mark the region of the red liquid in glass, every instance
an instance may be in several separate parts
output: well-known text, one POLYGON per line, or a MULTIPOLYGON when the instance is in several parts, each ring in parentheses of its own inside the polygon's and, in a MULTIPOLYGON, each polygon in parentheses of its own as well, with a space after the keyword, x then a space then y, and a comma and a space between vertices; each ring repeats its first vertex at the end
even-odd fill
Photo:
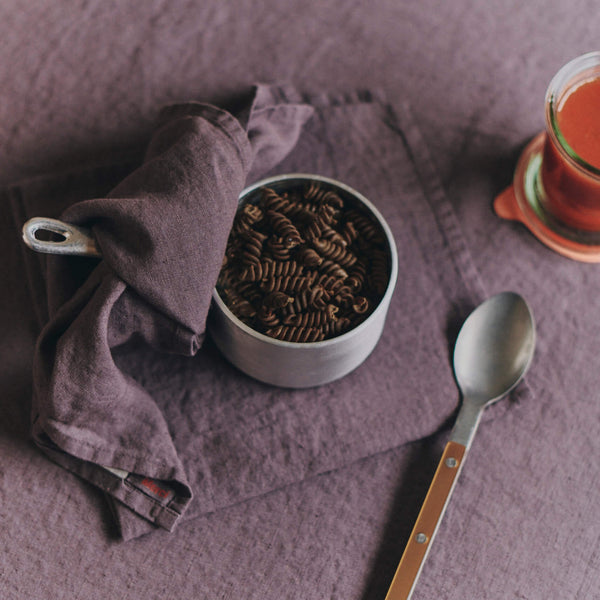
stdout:
MULTIPOLYGON (((544 150, 541 172, 542 181, 546 196, 544 203, 548 211, 565 224, 578 229, 598 231, 600 227, 600 176, 568 157, 564 149, 560 150, 555 146, 556 142, 547 135, 544 150)), ((572 89, 560 103, 556 115, 556 120, 563 139, 580 158, 596 169, 600 169, 600 78, 586 81, 572 89)))

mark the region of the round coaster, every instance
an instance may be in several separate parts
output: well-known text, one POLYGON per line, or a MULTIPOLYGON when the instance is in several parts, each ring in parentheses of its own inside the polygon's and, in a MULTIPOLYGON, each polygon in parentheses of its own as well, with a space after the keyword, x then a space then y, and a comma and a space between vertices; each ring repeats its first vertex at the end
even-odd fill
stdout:
POLYGON ((545 210, 540 198, 538 187, 538 177, 542 159, 542 152, 546 133, 541 132, 524 149, 517 164, 512 185, 497 196, 494 201, 494 210, 499 217, 506 219, 520 221, 543 243, 555 251, 569 258, 584 262, 600 262, 600 232, 590 232, 569 228, 557 220, 545 210))

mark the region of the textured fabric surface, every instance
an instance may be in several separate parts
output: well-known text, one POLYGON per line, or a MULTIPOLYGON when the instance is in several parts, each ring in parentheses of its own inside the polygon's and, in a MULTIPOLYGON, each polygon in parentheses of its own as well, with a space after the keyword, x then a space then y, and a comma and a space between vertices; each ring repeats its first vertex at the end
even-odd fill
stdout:
MULTIPOLYGON (((453 338, 460 320, 477 299, 508 288, 522 293, 534 309, 538 333, 536 356, 523 388, 487 411, 413 598, 544 600, 549 598, 600 599, 600 522, 598 448, 600 413, 597 387, 598 267, 562 259, 539 243, 520 225, 497 220, 491 209, 492 198, 510 182, 515 162, 524 143, 543 126, 542 96, 551 77, 568 59, 596 47, 600 15, 591 0, 516 3, 494 0, 487 3, 379 0, 351 3, 293 0, 285 5, 272 2, 105 2, 33 2, 0 4, 0 180, 4 183, 68 169, 72 174, 27 182, 20 202, 3 200, 0 221, 2 257, 0 400, 0 596, 9 600, 59 598, 293 598, 378 599, 384 596, 441 453, 458 395, 448 370, 453 338), (205 101, 237 111, 251 82, 291 82, 317 105, 315 94, 382 88, 395 108, 393 153, 399 158, 405 147, 418 171, 385 161, 386 171, 369 158, 383 151, 378 142, 351 138, 365 150, 355 165, 340 160, 335 146, 323 150, 317 142, 333 111, 322 106, 304 130, 318 151, 306 166, 346 180, 375 201, 372 180, 390 181, 381 198, 391 199, 398 184, 413 201, 428 196, 426 207, 452 205, 448 214, 431 207, 438 231, 450 231, 471 261, 457 260, 471 285, 449 313, 435 343, 445 358, 433 357, 440 370, 408 385, 450 417, 425 420, 414 435, 385 415, 382 441, 357 439, 330 463, 297 462, 268 481, 269 463, 260 471, 255 453, 243 487, 224 489, 209 513, 196 495, 183 521, 172 534, 161 530, 123 543, 113 512, 131 537, 140 534, 139 519, 107 501, 99 489, 53 463, 30 442, 31 362, 39 329, 46 321, 46 259, 28 252, 20 242, 19 225, 26 216, 61 212, 91 194, 102 199, 140 165, 160 107, 171 102, 205 101), (416 129, 404 118, 400 104, 407 99, 426 142, 434 169, 416 129), (89 163, 115 166, 82 170, 89 163), (445 397, 430 398, 438 384, 445 397), (394 437, 401 445, 383 449, 394 437)), ((238 416, 248 427, 253 403, 258 402, 272 431, 296 433, 298 423, 277 421, 292 398, 254 391, 243 404, 250 381, 234 391, 231 403, 201 396, 199 388, 170 390, 170 374, 180 368, 191 384, 222 383, 230 369, 206 341, 196 358, 156 357, 153 350, 139 349, 137 378, 169 420, 175 413, 189 415, 208 432, 238 416), (202 373, 203 365, 215 364, 220 375, 202 373)), ((383 361, 398 361, 386 328, 383 340, 363 368, 368 372, 383 361)), ((194 488, 199 470, 186 462, 199 447, 184 447, 173 441, 194 488)), ((372 116, 357 119, 379 131, 380 107, 362 107, 372 116)), ((215 482, 229 481, 224 464, 204 467, 215 482)), ((350 139, 356 106, 346 113, 341 139, 350 139)), ((420 201, 402 221, 429 219, 420 201)), ((225 440, 226 448, 253 452, 241 438, 225 440)), ((127 371, 132 355, 114 353, 119 368, 127 371)), ((460 293, 452 274, 438 288, 460 293)), ((306 168, 291 154, 283 168, 306 168)), ((419 319, 426 313, 427 299, 419 294, 419 319)), ((403 240, 414 241, 423 230, 417 225, 403 240)), ((261 433, 264 423, 256 412, 253 431, 261 433)), ((347 433, 367 430, 351 420, 347 433)), ((343 407, 361 406, 353 393, 343 407)), ((324 450, 323 436, 307 451, 324 450)), ((435 257, 424 243, 422 261, 435 257)), ((399 313, 398 303, 390 313, 390 325, 399 313)))

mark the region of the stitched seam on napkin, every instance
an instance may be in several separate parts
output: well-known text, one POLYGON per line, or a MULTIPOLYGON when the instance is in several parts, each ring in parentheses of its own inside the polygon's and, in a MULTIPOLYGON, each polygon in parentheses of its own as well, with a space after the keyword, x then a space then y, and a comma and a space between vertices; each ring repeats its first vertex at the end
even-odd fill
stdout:
POLYGON ((469 300, 476 305, 486 297, 486 289, 475 266, 453 209, 446 195, 430 155, 429 150, 407 103, 403 103, 391 110, 389 125, 395 129, 405 140, 407 150, 413 158, 413 165, 418 177, 426 199, 438 224, 439 232, 447 242, 453 261, 464 285, 470 296, 469 300), (399 124, 395 123, 395 116, 399 119, 399 124))
POLYGON ((93 462, 80 459, 56 446, 50 437, 47 442, 40 439, 35 441, 53 461, 93 484, 103 491, 123 502, 142 517, 170 531, 186 509, 192 497, 176 495, 168 504, 163 504, 143 492, 130 482, 111 473, 100 465, 93 462))
POLYGON ((100 446, 73 436, 66 430, 74 426, 62 422, 54 418, 45 418, 45 425, 55 429, 49 431, 45 428, 43 432, 49 437, 52 442, 77 458, 91 462, 101 464, 114 465, 132 472, 142 472, 147 469, 149 465, 158 468, 166 468, 172 470, 172 463, 145 456, 141 458, 135 453, 129 452, 120 447, 116 449, 108 444, 100 446), (134 459, 133 463, 125 465, 121 463, 120 457, 134 459), (91 449, 93 453, 82 451, 82 447, 91 449), (60 425, 59 430, 55 424, 60 425), (60 438, 59 442, 56 438, 60 438))
MULTIPOLYGON (((149 517, 160 526, 171 529, 175 521, 182 513, 178 508, 184 508, 190 498, 174 496, 166 505, 157 500, 126 479, 122 479, 94 463, 86 462, 86 478, 106 492, 110 492, 115 497, 134 509, 144 516, 149 517)), ((64 453, 67 459, 71 456, 64 453)), ((62 452, 58 448, 56 452, 62 452)))
POLYGON ((176 520, 187 508, 192 496, 186 476, 183 472, 181 466, 128 452, 120 448, 116 449, 105 443, 99 446, 71 435, 69 429, 73 425, 66 425, 55 418, 47 418, 43 429, 38 419, 34 419, 33 432, 35 441, 49 456, 70 470, 126 503, 144 517, 169 530, 173 528, 176 520), (105 469, 102 465, 109 465, 124 468, 131 473, 167 482, 171 481, 177 486, 169 485, 175 495, 166 503, 154 499, 133 483, 116 476, 105 469), (166 509, 177 514, 169 516, 164 513, 166 509), (129 489, 124 491, 125 483, 129 489), (106 479, 110 478, 110 486, 106 479), (182 495, 181 489, 186 490, 182 495), (175 488, 181 488, 179 492, 175 488))
POLYGON ((137 511, 141 508, 147 508, 147 514, 160 526, 170 530, 181 515, 182 514, 169 505, 163 505, 158 501, 152 498, 127 480, 123 480, 123 487, 113 490, 114 497, 124 502, 129 506, 135 503, 137 511))

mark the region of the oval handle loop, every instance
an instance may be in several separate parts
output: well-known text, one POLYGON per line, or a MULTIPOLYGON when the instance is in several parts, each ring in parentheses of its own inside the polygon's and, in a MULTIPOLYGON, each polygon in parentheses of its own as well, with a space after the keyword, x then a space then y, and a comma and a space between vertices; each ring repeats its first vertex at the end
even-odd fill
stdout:
POLYGON ((101 253, 91 232, 87 229, 54 219, 42 217, 36 217, 29 220, 24 224, 22 231, 24 243, 33 250, 41 253, 54 254, 100 257, 101 253), (35 234, 39 231, 44 231, 59 235, 64 239, 56 241, 39 239, 35 234))

